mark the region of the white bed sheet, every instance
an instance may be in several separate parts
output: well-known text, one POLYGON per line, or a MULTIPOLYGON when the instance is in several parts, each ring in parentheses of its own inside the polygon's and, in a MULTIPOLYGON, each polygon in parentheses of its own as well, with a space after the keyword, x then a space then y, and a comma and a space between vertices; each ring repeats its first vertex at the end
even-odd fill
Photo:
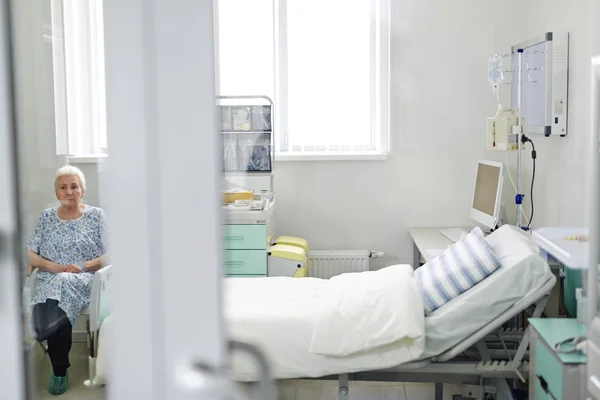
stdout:
MULTIPOLYGON (((309 352, 313 331, 318 319, 318 313, 325 299, 327 280, 308 278, 274 278, 226 278, 224 288, 224 307, 230 338, 249 343, 259 348, 268 360, 272 376, 276 379, 305 378, 390 367, 419 358, 423 351, 425 339, 423 335, 415 339, 404 339, 373 349, 346 356, 329 356, 309 352)), ((251 381, 256 379, 257 368, 248 357, 241 354, 234 354, 230 361, 232 378, 243 381, 251 381)), ((352 330, 348 329, 347 334, 352 336, 352 330)))
POLYGON ((522 298, 536 291, 552 278, 552 273, 546 262, 539 255, 539 249, 526 233, 513 226, 504 226, 488 236, 486 240, 490 245, 501 262, 501 267, 487 278, 457 298, 446 304, 425 318, 426 346, 422 359, 433 357, 446 351, 489 323, 500 315, 522 298))

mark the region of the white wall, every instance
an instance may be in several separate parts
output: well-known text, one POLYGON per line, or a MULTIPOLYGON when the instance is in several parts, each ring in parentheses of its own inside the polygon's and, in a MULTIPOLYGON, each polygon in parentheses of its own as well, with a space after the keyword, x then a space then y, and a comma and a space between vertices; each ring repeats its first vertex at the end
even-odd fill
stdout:
MULTIPOLYGON (((388 263, 412 261, 411 244, 407 229, 412 226, 456 226, 470 224, 468 213, 475 159, 479 157, 502 160, 505 156, 485 150, 485 119, 494 113, 496 106, 486 76, 487 58, 494 53, 508 52, 512 44, 547 31, 567 30, 571 33, 569 135, 565 138, 534 137, 538 153, 535 194, 536 206, 535 226, 558 224, 580 224, 584 222, 582 186, 586 136, 589 123, 589 59, 593 53, 600 54, 600 30, 593 21, 594 16, 600 15, 600 0, 577 0, 577 8, 568 0, 511 0, 498 7, 496 1, 392 0, 391 81, 391 153, 386 161, 306 162, 276 162, 277 218, 277 233, 305 237, 314 249, 340 248, 381 250, 386 253, 388 263), (517 6, 521 7, 522 13, 515 12, 517 6)), ((27 115, 37 118, 24 118, 26 163, 24 177, 27 181, 26 212, 37 215, 47 202, 54 200, 51 181, 54 171, 64 160, 44 159, 55 142, 48 142, 53 126, 49 109, 40 115, 34 108, 50 104, 48 98, 35 102, 31 96, 26 105, 27 115)), ((86 175, 88 181, 87 204, 101 206, 97 166, 93 164, 77 164, 86 175)), ((29 90, 39 90, 43 81, 48 94, 48 68, 33 69, 33 65, 44 66, 44 62, 29 63, 29 90)), ((513 219, 514 192, 506 179, 503 198, 513 219)), ((41 35, 42 24, 30 23, 29 35, 41 35)), ((524 152, 525 176, 530 174, 530 156, 524 152)), ((38 19, 45 20, 48 14, 38 11, 38 19)), ((529 191, 525 207, 529 209, 529 191)), ((514 173, 514 156, 510 157, 514 173)))
MULTIPOLYGON (((52 34, 51 23, 50 2, 40 2, 36 0, 23 0, 15 3, 13 9, 14 49, 15 75, 15 93, 17 108, 17 119, 21 195, 24 225, 23 240, 27 240, 33 230, 42 210, 56 201, 53 184, 55 171, 67 162, 65 156, 56 156, 56 149, 52 45, 50 38, 52 34)), ((88 188, 85 199, 88 204, 95 205, 99 204, 98 185, 98 168, 96 164, 76 164, 86 175, 88 188)))
POLYGON ((45 39, 50 36, 50 2, 39 2, 35 0, 25 0, 14 3, 13 11, 14 49, 15 74, 16 120, 18 132, 20 179, 24 228, 23 239, 27 240, 33 229, 42 210, 55 199, 53 187, 53 180, 56 169, 64 162, 64 157, 56 156, 55 145, 54 108, 52 54, 51 42, 45 39))
MULTIPOLYGON (((501 8, 496 1, 392 1, 391 116, 391 153, 385 162, 276 162, 276 188, 279 204, 277 215, 277 233, 305 237, 314 249, 340 248, 381 250, 386 253, 388 265, 397 262, 412 262, 412 247, 407 228, 414 226, 457 226, 470 225, 468 214, 475 160, 481 158, 504 160, 504 154, 485 150, 485 120, 495 112, 496 106, 486 75, 488 57, 496 53, 508 53, 511 45, 547 31, 567 31, 571 33, 570 52, 569 135, 564 138, 533 137, 538 153, 534 198, 536 207, 533 227, 584 224, 584 171, 589 120, 589 68, 591 55, 600 53, 600 29, 595 19, 600 13, 600 0, 567 0, 534 0, 503 2, 501 8)), ((530 215, 528 186, 531 173, 530 151, 523 152, 525 208, 530 215)), ((503 197, 511 221, 515 220, 514 203, 515 192, 506 176, 503 197)), ((508 154, 511 171, 516 177, 516 157, 508 154)), ((509 86, 504 86, 502 100, 507 104, 509 86)))
MULTIPOLYGON (((57 169, 66 163, 65 156, 56 156, 56 143, 54 119, 54 93, 52 54, 52 45, 48 39, 52 33, 50 29, 51 23, 50 2, 42 2, 35 0, 21 0, 13 4, 14 53, 15 71, 16 124, 18 129, 19 165, 23 230, 22 237, 23 245, 27 242, 43 209, 56 202, 54 187, 54 176, 57 169)), ((97 164, 78 164, 87 178, 87 192, 85 196, 86 203, 96 206, 99 202, 97 164)), ((76 332, 85 332, 85 325, 83 319, 78 319, 74 329, 78 338, 86 337, 76 332)))
POLYGON ((513 9, 520 1, 504 2, 501 8, 496 1, 445 1, 393 0, 391 22, 391 153, 386 161, 310 162, 276 162, 275 186, 278 199, 277 233, 305 237, 313 249, 368 249, 385 251, 387 264, 412 261, 412 248, 407 229, 412 226, 461 226, 469 223, 469 206, 476 158, 493 157, 485 149, 485 119, 495 113, 496 103, 487 80, 487 60, 492 54, 510 51, 511 45, 523 39, 522 28, 525 22, 513 9))
MULTIPOLYGON (((537 153, 536 177, 534 192, 535 208, 534 226, 570 225, 579 226, 586 224, 586 214, 585 169, 588 152, 588 140, 590 132, 590 60, 593 54, 600 54, 600 31, 597 27, 600 10, 600 0, 529 0, 525 2, 527 19, 523 32, 524 38, 533 37, 547 31, 570 32, 568 134, 565 138, 557 137, 546 138, 539 136, 530 136, 535 142, 537 153)), ((531 160, 528 150, 524 155, 525 175, 531 176, 531 160)), ((529 206, 529 189, 526 190, 526 201, 529 206)))

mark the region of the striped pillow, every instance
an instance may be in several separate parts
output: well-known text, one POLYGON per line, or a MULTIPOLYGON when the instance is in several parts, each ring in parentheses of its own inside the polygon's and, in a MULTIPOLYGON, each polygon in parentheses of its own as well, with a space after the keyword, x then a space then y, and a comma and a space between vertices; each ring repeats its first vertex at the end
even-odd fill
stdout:
POLYGON ((476 227, 465 237, 451 246, 439 256, 435 258, 415 271, 415 275, 423 295, 425 308, 425 315, 429 314, 466 291, 488 276, 500 267, 500 262, 484 238, 484 234, 480 228, 476 227))

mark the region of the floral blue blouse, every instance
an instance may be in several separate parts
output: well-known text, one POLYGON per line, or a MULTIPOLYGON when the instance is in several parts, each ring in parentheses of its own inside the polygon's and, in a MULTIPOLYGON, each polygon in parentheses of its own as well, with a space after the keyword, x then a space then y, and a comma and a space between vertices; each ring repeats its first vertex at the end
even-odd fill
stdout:
MULTIPOLYGON (((105 254, 105 223, 106 217, 103 209, 86 205, 84 212, 81 217, 75 220, 62 220, 58 218, 57 208, 49 208, 43 211, 29 242, 27 248, 44 258, 61 265, 76 264, 97 258, 105 254)), ((31 306, 39 303, 43 303, 48 299, 57 300, 59 306, 67 315, 73 325, 81 310, 89 306, 93 272, 53 274, 49 272, 39 271, 35 283, 35 289, 32 297, 31 306)))

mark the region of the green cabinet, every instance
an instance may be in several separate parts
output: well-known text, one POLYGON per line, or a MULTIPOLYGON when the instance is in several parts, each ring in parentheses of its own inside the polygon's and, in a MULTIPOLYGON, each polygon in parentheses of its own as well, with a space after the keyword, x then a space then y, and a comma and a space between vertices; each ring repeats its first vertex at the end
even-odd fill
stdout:
POLYGON ((582 398, 583 388, 582 384, 585 374, 586 356, 579 352, 569 353, 558 353, 553 349, 558 342, 571 338, 585 335, 585 326, 574 319, 555 319, 539 318, 529 320, 530 348, 529 393, 529 399, 562 399, 566 400, 582 398))
POLYGON ((224 261, 225 275, 231 277, 256 277, 267 276, 267 227, 263 224, 233 224, 224 226, 224 261))
MULTIPOLYGON (((556 394, 561 394, 563 391, 562 366, 558 359, 555 356, 554 351, 548 348, 547 344, 542 341, 544 340, 537 340, 535 345, 536 347, 536 374, 535 378, 536 386, 536 399, 540 399, 551 398, 550 394, 545 393, 543 386, 546 386, 549 393, 556 394)), ((556 395, 557 400, 560 395, 556 395)))
POLYGON ((267 271, 267 255, 265 250, 226 250, 224 258, 225 269, 226 275, 266 275, 267 271))
POLYGON ((267 232, 266 225, 255 225, 224 225, 224 248, 232 250, 250 250, 257 249, 266 250, 267 246, 267 232))

